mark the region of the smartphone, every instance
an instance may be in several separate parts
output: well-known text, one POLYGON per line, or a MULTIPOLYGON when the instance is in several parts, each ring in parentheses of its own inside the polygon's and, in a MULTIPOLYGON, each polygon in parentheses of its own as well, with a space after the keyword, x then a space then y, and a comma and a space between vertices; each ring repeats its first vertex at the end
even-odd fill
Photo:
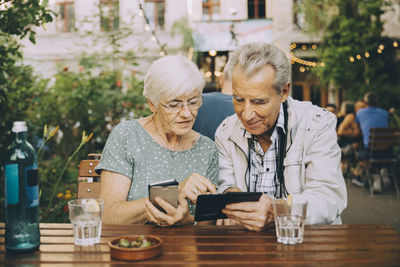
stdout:
POLYGON ((153 204, 155 206, 159 209, 164 212, 164 210, 154 201, 155 197, 159 197, 163 199, 169 203, 176 208, 178 205, 178 189, 179 183, 174 179, 170 179, 172 180, 159 181, 161 182, 153 183, 148 185, 149 197, 149 199, 153 204))

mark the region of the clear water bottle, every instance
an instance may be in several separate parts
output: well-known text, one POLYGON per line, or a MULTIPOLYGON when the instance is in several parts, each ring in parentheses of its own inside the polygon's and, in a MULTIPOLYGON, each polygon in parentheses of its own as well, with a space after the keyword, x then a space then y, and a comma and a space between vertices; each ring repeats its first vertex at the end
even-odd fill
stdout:
POLYGON ((5 232, 5 247, 8 252, 18 253, 19 252, 30 252, 38 250, 40 243, 39 218, 39 196, 38 175, 37 158, 35 150, 27 140, 27 127, 25 121, 15 121, 11 130, 15 133, 15 138, 11 145, 7 151, 7 159, 5 167, 5 209, 6 213, 5 232))

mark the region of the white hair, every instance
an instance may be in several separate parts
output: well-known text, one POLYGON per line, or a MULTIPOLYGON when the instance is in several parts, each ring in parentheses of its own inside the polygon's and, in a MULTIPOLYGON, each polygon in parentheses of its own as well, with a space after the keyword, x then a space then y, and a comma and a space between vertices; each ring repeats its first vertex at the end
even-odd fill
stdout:
POLYGON ((161 58, 152 63, 147 72, 144 82, 144 88, 143 95, 147 98, 156 106, 158 106, 161 97, 165 97, 172 99, 184 95, 188 95, 196 91, 201 95, 205 82, 203 76, 195 64, 183 56, 179 55, 170 55, 161 58))
POLYGON ((270 65, 275 71, 275 81, 273 86, 277 93, 281 93, 281 90, 286 83, 289 82, 290 66, 288 58, 282 50, 274 45, 262 42, 254 42, 252 43, 248 43, 241 46, 234 51, 228 60, 226 68, 228 73, 230 73, 229 77, 232 77, 232 73, 235 67, 239 64, 246 76, 251 76, 253 75, 267 65, 270 65))

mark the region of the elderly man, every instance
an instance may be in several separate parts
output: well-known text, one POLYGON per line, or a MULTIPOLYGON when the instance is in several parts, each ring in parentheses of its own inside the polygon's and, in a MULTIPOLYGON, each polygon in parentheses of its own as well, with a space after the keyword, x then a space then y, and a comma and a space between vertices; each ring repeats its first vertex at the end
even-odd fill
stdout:
POLYGON ((341 224, 340 216, 347 204, 347 193, 340 165, 341 152, 337 144, 336 125, 336 115, 308 102, 297 101, 289 97, 290 84, 289 79, 290 65, 284 52, 275 46, 264 43, 249 43, 238 48, 232 55, 227 64, 232 77, 234 114, 223 121, 217 130, 215 137, 220 159, 219 192, 238 191, 264 192, 258 202, 244 202, 227 205, 223 211, 229 218, 217 223, 227 225, 240 224, 250 230, 259 231, 273 224, 274 216, 271 199, 286 197, 289 193, 295 198, 306 200, 308 205, 306 224, 341 224))

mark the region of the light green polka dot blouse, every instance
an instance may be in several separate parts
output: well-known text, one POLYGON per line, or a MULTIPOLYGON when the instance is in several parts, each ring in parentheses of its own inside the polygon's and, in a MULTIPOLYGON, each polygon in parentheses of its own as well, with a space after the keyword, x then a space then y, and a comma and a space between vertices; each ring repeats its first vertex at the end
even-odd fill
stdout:
POLYGON ((113 130, 108 138, 101 157, 99 164, 96 168, 97 173, 106 170, 124 175, 133 180, 128 195, 127 200, 135 200, 148 196, 148 184, 170 179, 175 179, 180 183, 190 175, 195 172, 209 179, 213 184, 217 185, 218 175, 218 152, 213 141, 207 137, 201 135, 193 147, 185 151, 177 151, 172 158, 171 151, 157 144, 137 120, 132 120, 118 124, 113 130))

